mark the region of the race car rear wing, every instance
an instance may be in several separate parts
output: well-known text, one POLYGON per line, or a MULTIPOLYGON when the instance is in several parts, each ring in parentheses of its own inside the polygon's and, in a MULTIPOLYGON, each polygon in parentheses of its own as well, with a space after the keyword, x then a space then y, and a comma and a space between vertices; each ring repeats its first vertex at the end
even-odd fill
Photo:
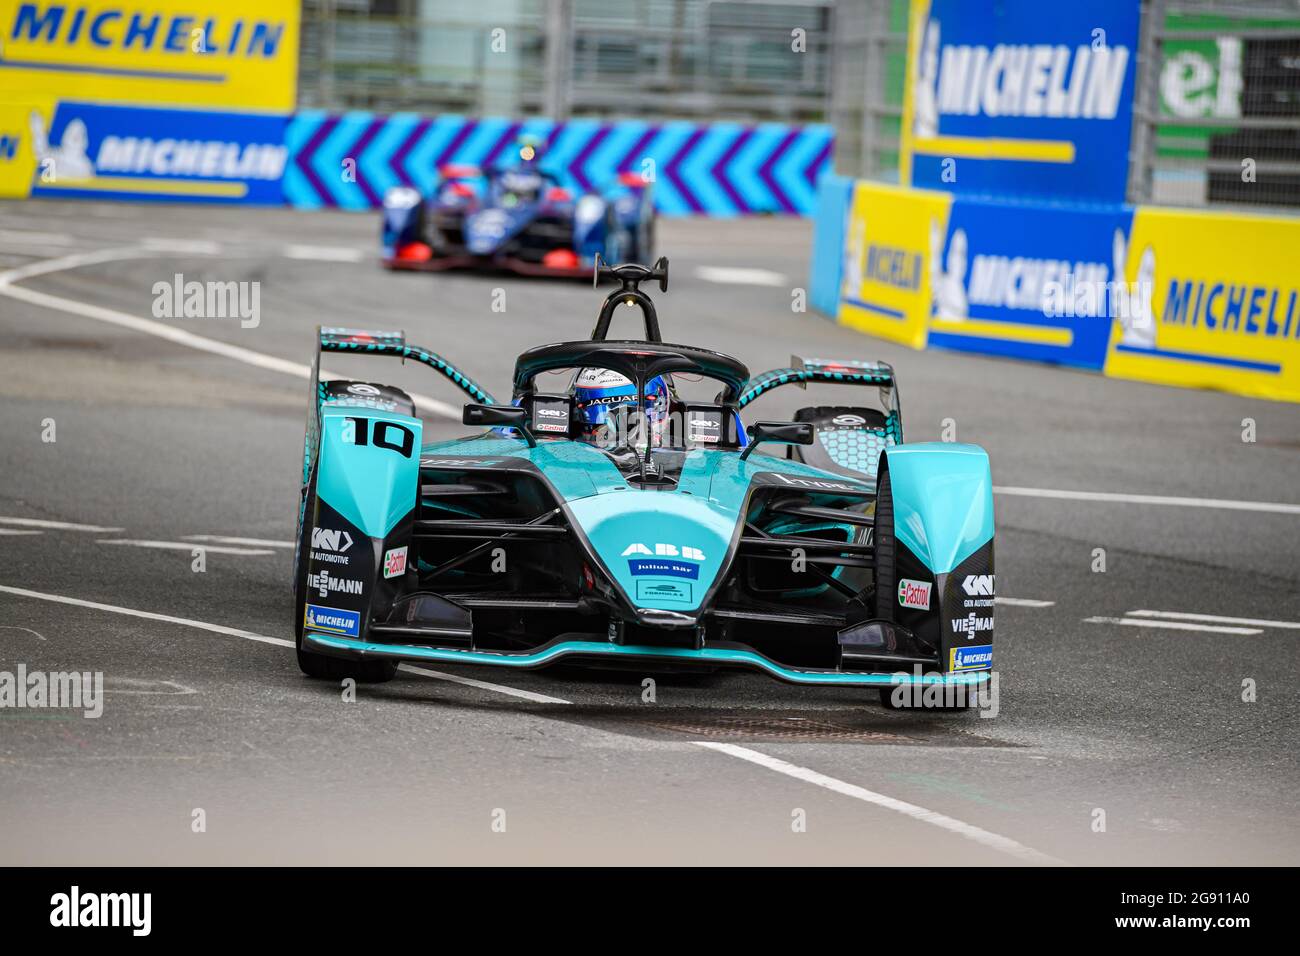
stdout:
POLYGON ((892 389, 895 382, 893 368, 886 363, 857 360, 808 359, 792 355, 790 367, 770 370, 753 376, 742 388, 738 406, 743 407, 767 392, 784 385, 794 384, 805 389, 808 382, 819 382, 858 385, 874 385, 892 389))
POLYGON ((764 394, 784 385, 795 385, 806 389, 808 382, 835 384, 877 386, 891 431, 897 440, 901 441, 901 411, 893 368, 888 363, 875 361, 810 358, 792 356, 790 367, 770 370, 751 377, 742 387, 737 407, 742 409, 764 394))
POLYGON ((444 358, 431 350, 406 343, 404 333, 400 331, 371 331, 340 328, 320 327, 318 331, 317 349, 313 369, 313 378, 317 378, 320 352, 339 352, 375 355, 387 355, 419 362, 438 371, 468 395, 474 401, 481 404, 497 404, 497 400, 481 386, 444 358))

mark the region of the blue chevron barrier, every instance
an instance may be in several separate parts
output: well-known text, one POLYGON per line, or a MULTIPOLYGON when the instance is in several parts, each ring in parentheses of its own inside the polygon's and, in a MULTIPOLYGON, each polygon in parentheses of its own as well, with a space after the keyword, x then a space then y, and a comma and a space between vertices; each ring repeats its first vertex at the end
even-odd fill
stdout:
POLYGON ((429 117, 414 114, 333 113, 306 110, 291 117, 285 137, 289 155, 283 183, 285 202, 300 208, 368 209, 380 205, 385 189, 404 184, 427 192, 443 164, 486 166, 506 162, 522 135, 544 140, 546 163, 574 191, 601 190, 627 171, 653 176, 656 203, 661 214, 727 217, 767 213, 809 216, 816 205, 816 179, 830 164, 834 132, 829 125, 759 124, 574 120, 561 123, 544 120, 476 119, 452 115, 429 117))

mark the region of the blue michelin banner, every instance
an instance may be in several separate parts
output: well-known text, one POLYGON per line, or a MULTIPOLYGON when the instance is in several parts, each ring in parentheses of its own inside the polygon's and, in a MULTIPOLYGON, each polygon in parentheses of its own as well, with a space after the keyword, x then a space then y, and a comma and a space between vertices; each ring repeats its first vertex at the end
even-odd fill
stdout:
POLYGON ((36 164, 31 196, 147 200, 183 200, 192 202, 282 204, 281 185, 287 154, 284 138, 286 119, 283 115, 183 109, 162 109, 59 101, 48 124, 41 112, 32 110, 30 121, 36 164))
POLYGON ((941 245, 936 232, 930 261, 931 307, 928 342, 932 346, 1050 362, 1100 371, 1105 363, 1112 322, 1139 313, 1144 303, 1134 298, 1140 291, 1124 281, 1132 256, 1129 240, 1133 214, 1130 206, 1070 207, 1027 203, 1018 205, 959 198, 952 203, 941 245))
POLYGON ((910 160, 910 185, 970 195, 1008 195, 1107 202, 1123 202, 1125 194, 1139 30, 1139 0, 1073 0, 1069 3, 1049 3, 1038 0, 913 0, 907 117, 903 147, 904 184, 910 160))

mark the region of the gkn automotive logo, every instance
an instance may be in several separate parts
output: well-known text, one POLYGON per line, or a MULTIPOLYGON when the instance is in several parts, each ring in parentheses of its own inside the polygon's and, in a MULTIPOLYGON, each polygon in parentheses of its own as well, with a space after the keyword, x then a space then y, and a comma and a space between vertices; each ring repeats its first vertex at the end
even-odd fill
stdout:
POLYGON ((345 553, 351 546, 354 541, 347 531, 317 528, 313 528, 311 546, 313 550, 324 550, 339 553, 345 553))
POLYGON ((967 595, 973 597, 992 597, 995 593, 995 577, 992 573, 982 575, 967 575, 963 582, 962 587, 967 595))

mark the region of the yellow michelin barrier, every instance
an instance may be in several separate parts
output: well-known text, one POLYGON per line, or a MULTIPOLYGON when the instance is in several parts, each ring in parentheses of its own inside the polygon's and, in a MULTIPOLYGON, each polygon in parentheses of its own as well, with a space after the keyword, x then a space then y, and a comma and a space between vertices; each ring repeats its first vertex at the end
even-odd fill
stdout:
POLYGON ((1052 362, 1101 372, 1112 377, 1179 386, 1215 389, 1275 400, 1300 401, 1300 218, 1196 210, 975 200, 943 193, 859 181, 855 183, 844 219, 835 316, 842 323, 872 335, 915 348, 938 347, 1052 362))
POLYGON ((53 96, 65 101, 109 102, 126 104, 219 107, 287 112, 295 106, 300 14, 299 0, 140 0, 126 4, 124 0, 0 0, 0 101, 38 103, 53 96))
POLYGON ((1138 207, 1134 214, 1129 246, 1137 254, 1129 256, 1126 279, 1140 290, 1151 289, 1151 319, 1146 328, 1126 328, 1114 322, 1104 371, 1109 376, 1174 385, 1221 389, 1255 397, 1300 401, 1300 219, 1138 207))
POLYGON ((845 243, 838 317, 842 323, 872 335, 916 348, 925 348, 931 308, 931 263, 935 257, 934 243, 943 239, 953 198, 949 193, 917 190, 859 181, 854 186, 845 233, 845 243))

